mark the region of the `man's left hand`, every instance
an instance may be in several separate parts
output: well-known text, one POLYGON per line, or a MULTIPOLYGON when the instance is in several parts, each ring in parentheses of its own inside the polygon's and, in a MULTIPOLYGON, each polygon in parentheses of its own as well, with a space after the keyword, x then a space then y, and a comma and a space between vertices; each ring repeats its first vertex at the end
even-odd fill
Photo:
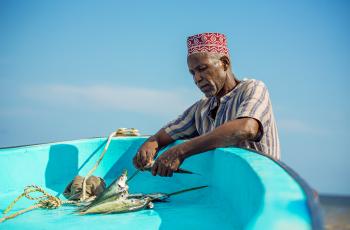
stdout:
POLYGON ((178 170, 178 169, 184 160, 185 159, 184 154, 183 146, 180 144, 169 149, 159 156, 154 163, 152 169, 152 173, 155 177, 155 175, 170 177, 172 176, 174 171, 178 170))

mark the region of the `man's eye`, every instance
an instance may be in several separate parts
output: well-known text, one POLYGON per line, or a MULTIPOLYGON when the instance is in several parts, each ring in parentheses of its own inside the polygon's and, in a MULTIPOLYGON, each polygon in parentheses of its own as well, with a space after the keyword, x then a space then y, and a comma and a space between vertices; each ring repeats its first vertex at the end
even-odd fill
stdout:
POLYGON ((191 75, 194 75, 194 71, 189 71, 191 75))
POLYGON ((199 71, 203 71, 207 69, 207 67, 205 66, 201 67, 198 68, 199 71))

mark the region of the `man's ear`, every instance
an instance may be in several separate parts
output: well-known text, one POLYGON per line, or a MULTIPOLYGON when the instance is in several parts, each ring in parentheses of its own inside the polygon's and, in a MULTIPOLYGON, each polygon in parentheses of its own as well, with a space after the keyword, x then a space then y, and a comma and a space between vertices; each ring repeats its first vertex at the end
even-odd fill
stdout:
POLYGON ((230 65, 230 58, 229 60, 228 56, 225 55, 221 57, 220 60, 223 64, 224 68, 225 71, 229 69, 230 65))

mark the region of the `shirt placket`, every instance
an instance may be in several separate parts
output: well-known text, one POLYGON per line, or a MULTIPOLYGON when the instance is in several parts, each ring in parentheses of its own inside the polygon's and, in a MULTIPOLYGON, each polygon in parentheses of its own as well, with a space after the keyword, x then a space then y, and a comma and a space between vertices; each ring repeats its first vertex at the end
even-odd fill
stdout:
POLYGON ((214 128, 217 128, 220 124, 221 126, 220 122, 222 118, 224 111, 223 111, 225 107, 226 101, 227 101, 226 97, 222 98, 221 97, 219 107, 216 114, 214 122, 214 128))
POLYGON ((212 131, 215 127, 215 122, 217 117, 216 116, 214 120, 210 115, 210 113, 216 106, 217 102, 215 101, 214 100, 210 106, 210 110, 209 108, 207 116, 209 121, 210 126, 208 127, 207 132, 208 132, 212 131))

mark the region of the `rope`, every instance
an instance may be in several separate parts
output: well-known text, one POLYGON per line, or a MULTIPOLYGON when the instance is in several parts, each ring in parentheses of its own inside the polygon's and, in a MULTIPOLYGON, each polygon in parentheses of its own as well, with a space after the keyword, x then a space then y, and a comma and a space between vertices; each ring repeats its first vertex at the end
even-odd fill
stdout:
POLYGON ((49 194, 42 188, 36 185, 25 186, 24 192, 11 202, 9 206, 3 211, 3 214, 7 214, 14 206, 18 201, 24 197, 28 198, 26 199, 37 201, 37 203, 29 207, 16 212, 16 213, 0 218, 0 223, 5 221, 6 220, 11 219, 19 215, 38 208, 55 209, 59 207, 64 204, 76 204, 77 202, 66 200, 68 201, 63 201, 59 199, 59 198, 49 194), (42 193, 42 195, 37 197, 35 197, 31 196, 31 193, 38 193, 36 192, 42 193))
MULTIPOLYGON (((138 136, 140 135, 138 130, 134 128, 129 129, 125 128, 120 128, 116 131, 111 133, 108 138, 107 142, 99 158, 93 167, 87 174, 83 180, 82 191, 82 196, 80 200, 80 201, 84 201, 87 199, 86 196, 86 182, 88 179, 95 171, 98 167, 108 149, 111 141, 113 137, 120 136, 138 136)), ((137 173, 134 175, 135 176, 137 173)))
POLYGON ((0 218, 0 223, 1 223, 9 219, 11 219, 17 216, 27 212, 33 210, 37 208, 39 208, 42 206, 39 204, 35 204, 37 205, 33 205, 25 209, 19 211, 11 215, 0 218))
POLYGON ((104 147, 103 151, 100 156, 99 158, 93 167, 87 174, 85 178, 83 179, 82 194, 81 201, 87 200, 86 199, 86 182, 88 178, 92 175, 99 165, 108 149, 111 141, 113 137, 117 135, 117 132, 112 132, 109 136, 105 147, 104 147))
POLYGON ((7 214, 19 200, 25 197, 30 200, 38 201, 37 203, 27 208, 18 211, 10 215, 0 218, 0 223, 13 218, 17 216, 27 212, 38 208, 55 209, 65 204, 70 204, 79 205, 81 202, 86 200, 86 180, 92 175, 99 165, 108 149, 111 141, 113 137, 118 136, 137 136, 139 135, 136 129, 131 129, 131 131, 124 129, 119 129, 115 132, 112 132, 109 136, 105 147, 99 158, 91 170, 87 174, 83 181, 82 196, 80 202, 68 200, 63 201, 56 197, 51 195, 39 186, 35 185, 26 186, 23 193, 13 200, 7 208, 3 212, 3 214, 7 214), (36 192, 42 193, 41 196, 34 197, 29 194, 36 192))

